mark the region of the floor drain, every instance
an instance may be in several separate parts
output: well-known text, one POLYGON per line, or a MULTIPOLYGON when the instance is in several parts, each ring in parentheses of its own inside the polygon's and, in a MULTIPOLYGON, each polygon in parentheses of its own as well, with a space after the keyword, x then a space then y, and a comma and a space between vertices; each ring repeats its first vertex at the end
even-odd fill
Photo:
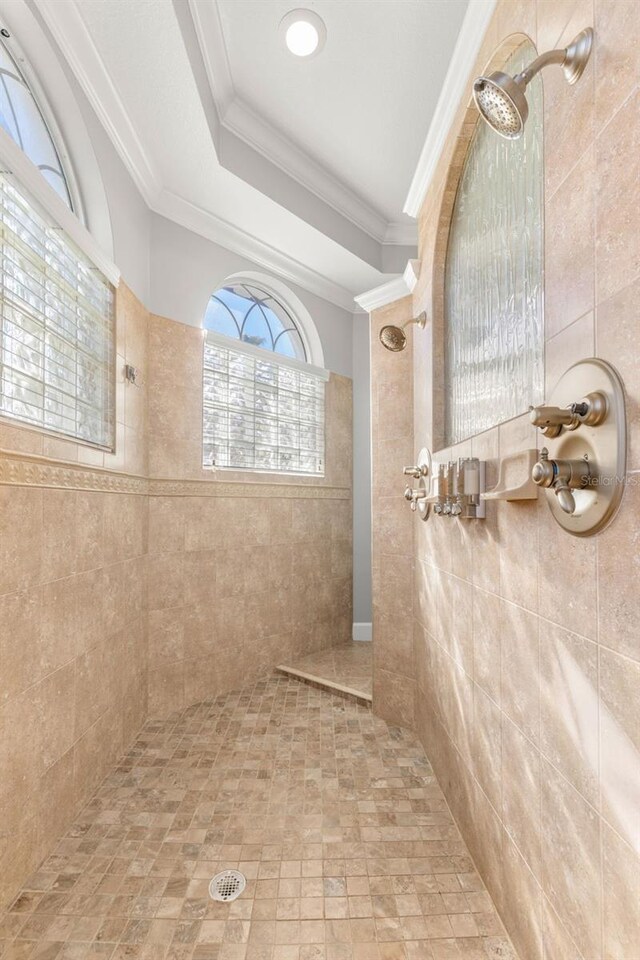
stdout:
POLYGON ((238 871, 232 870, 226 870, 214 876, 209 885, 209 892, 212 899, 218 901, 227 902, 235 900, 243 891, 246 885, 246 880, 243 874, 238 871))

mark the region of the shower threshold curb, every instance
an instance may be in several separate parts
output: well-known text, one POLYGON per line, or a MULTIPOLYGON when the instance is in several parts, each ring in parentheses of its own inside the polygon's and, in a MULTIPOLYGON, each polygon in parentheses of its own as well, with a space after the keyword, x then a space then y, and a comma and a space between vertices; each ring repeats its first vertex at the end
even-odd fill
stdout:
POLYGON ((372 695, 314 674, 311 674, 293 667, 282 664, 276 666, 275 670, 300 681, 343 697, 347 699, 354 700, 370 708, 372 705, 372 695))

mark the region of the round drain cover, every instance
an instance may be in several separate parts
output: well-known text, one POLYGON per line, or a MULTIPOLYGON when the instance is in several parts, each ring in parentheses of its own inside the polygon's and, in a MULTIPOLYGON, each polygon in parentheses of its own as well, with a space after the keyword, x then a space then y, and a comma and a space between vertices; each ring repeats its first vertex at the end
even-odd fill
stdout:
POLYGON ((244 890, 246 885, 246 879, 243 874, 235 870, 226 870, 214 876, 209 885, 209 892, 212 899, 218 901, 227 902, 235 900, 244 890))

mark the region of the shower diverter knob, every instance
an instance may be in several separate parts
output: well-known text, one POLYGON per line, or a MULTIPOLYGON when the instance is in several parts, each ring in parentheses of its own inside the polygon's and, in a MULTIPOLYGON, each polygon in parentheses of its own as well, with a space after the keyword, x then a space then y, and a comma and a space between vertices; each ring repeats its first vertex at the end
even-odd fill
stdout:
POLYGON ((412 512, 416 510, 418 501, 426 500, 428 493, 426 489, 414 489, 408 486, 404 492, 404 497, 410 504, 412 512))
POLYGON ((575 512, 576 502, 571 489, 583 489, 588 486, 591 480, 591 471, 589 462, 585 459, 579 460, 549 459, 547 448, 542 448, 540 459, 534 466, 532 472, 532 479, 537 485, 553 489, 561 509, 567 514, 571 515, 575 512))

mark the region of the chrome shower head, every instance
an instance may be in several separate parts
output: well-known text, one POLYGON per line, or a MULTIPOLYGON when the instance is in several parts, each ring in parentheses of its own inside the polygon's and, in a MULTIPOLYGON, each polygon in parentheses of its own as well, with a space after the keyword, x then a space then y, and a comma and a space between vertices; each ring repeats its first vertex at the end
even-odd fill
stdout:
POLYGON ((549 64, 558 64, 562 66, 566 80, 570 84, 575 83, 583 73, 591 52, 593 41, 593 29, 587 28, 578 34, 567 48, 554 50, 541 55, 528 67, 514 77, 499 71, 476 79, 473 86, 473 95, 480 114, 493 130, 506 139, 517 139, 522 135, 528 114, 528 106, 525 91, 528 84, 539 71, 549 64))
POLYGON ((386 325, 381 328, 379 335, 380 342, 388 350, 394 352, 399 352, 405 349, 407 338, 404 330, 409 326, 413 324, 417 325, 420 329, 424 329, 427 319, 426 312, 423 311, 418 317, 407 322, 400 327, 393 325, 386 325))
POLYGON ((515 79, 499 70, 486 77, 480 77, 474 83, 473 91, 476 104, 483 118, 497 133, 508 139, 516 139, 521 136, 528 114, 528 106, 523 87, 519 86, 515 79))

